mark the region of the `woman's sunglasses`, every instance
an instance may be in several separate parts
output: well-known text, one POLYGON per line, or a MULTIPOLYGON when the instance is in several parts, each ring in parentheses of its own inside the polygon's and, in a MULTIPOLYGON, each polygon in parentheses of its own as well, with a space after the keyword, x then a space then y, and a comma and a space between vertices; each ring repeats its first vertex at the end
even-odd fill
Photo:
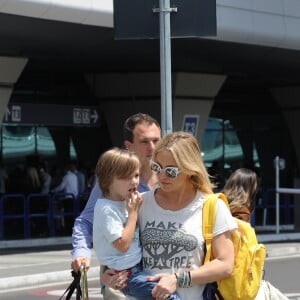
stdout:
POLYGON ((177 177, 180 172, 179 168, 177 167, 170 166, 163 168, 157 163, 151 160, 150 161, 150 167, 152 171, 154 174, 158 174, 162 172, 163 171, 165 171, 165 175, 168 177, 173 179, 177 177))

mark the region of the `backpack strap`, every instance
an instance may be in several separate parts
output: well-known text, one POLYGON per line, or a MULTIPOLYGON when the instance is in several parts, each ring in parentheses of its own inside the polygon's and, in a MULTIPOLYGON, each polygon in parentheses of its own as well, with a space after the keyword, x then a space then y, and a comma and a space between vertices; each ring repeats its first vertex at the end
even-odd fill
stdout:
POLYGON ((216 210, 216 205, 217 199, 222 199, 228 208, 229 208, 228 202, 226 196, 222 193, 216 193, 212 194, 209 194, 205 197, 202 212, 202 233, 205 241, 206 251, 205 259, 204 264, 205 264, 211 260, 212 241, 213 237, 213 228, 215 220, 216 210))

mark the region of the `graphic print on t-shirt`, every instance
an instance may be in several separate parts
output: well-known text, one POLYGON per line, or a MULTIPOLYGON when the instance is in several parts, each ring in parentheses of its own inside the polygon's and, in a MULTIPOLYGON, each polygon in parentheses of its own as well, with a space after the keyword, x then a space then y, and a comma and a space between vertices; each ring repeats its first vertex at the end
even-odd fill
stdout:
POLYGON ((151 222, 147 222, 145 226, 141 231, 141 241, 144 253, 143 258, 143 268, 160 269, 170 269, 189 268, 194 262, 192 253, 197 247, 197 240, 194 235, 186 234, 185 228, 175 222, 164 222, 162 221, 157 223, 155 221, 151 222))

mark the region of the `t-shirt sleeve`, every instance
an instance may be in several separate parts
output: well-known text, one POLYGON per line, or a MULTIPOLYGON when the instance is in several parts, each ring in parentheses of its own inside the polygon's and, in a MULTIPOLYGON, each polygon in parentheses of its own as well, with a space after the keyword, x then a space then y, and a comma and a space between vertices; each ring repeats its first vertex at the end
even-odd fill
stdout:
POLYGON ((223 200, 219 199, 218 198, 216 205, 216 215, 215 222, 213 230, 213 236, 216 236, 227 231, 229 231, 233 230, 237 228, 237 225, 232 216, 229 209, 228 209, 223 200))
POLYGON ((98 228, 106 238, 109 242, 113 242, 122 236, 123 230, 123 223, 120 217, 112 207, 107 207, 100 209, 96 206, 95 212, 95 216, 93 217, 97 218, 98 228))

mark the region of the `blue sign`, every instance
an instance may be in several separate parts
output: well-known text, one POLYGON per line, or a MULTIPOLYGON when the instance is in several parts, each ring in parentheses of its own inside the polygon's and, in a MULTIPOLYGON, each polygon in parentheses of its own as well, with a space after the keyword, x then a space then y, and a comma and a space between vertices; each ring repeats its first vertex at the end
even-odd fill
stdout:
POLYGON ((199 119, 199 115, 185 115, 184 117, 182 129, 184 131, 189 132, 195 136, 196 136, 198 127, 199 119))

